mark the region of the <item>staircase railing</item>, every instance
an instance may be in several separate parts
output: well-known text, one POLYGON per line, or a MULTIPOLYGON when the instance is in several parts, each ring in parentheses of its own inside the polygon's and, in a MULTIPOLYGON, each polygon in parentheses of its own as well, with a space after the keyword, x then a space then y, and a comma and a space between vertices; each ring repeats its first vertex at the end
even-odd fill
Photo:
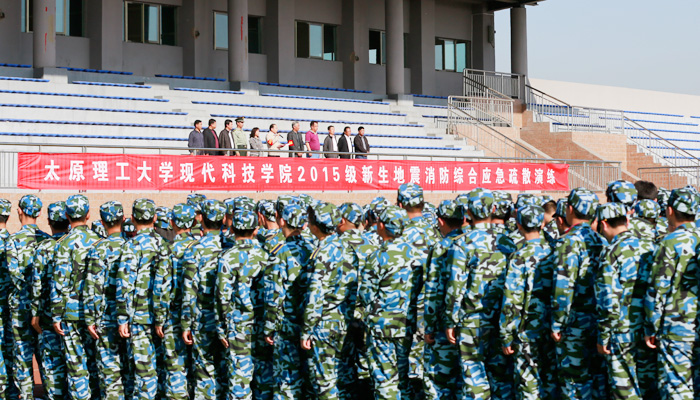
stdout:
MULTIPOLYGON (((454 108, 464 110, 468 110, 469 115, 487 125, 492 126, 509 127, 513 126, 513 117, 514 101, 510 99, 486 97, 449 96, 448 101, 448 117, 450 108, 454 108)), ((455 117, 461 116, 456 113, 455 117)))
POLYGON ((522 99, 522 86, 524 82, 524 76, 517 74, 471 69, 465 69, 463 72, 463 78, 464 86, 463 95, 469 97, 486 97, 489 90, 497 92, 511 99, 522 99))

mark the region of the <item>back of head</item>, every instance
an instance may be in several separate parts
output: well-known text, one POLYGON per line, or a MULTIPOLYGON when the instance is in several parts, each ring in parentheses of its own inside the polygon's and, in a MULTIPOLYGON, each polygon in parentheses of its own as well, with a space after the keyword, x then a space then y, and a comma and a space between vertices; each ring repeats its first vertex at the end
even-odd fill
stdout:
POLYGON ((659 191, 657 187, 653 182, 645 181, 640 180, 634 183, 634 185, 637 191, 639 200, 654 200, 657 198, 659 191))

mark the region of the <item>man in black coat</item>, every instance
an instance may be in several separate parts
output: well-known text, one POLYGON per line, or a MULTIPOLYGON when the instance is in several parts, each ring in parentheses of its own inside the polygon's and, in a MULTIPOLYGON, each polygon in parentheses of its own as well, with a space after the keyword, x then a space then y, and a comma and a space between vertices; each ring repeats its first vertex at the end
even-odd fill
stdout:
MULTIPOLYGON (((203 131, 204 143, 204 148, 220 148, 218 135, 216 132, 216 119, 210 119, 208 128, 203 131)), ((218 151, 209 150, 204 152, 204 154, 211 155, 223 155, 218 151)))
POLYGON ((370 147, 367 139, 364 134, 364 127, 358 127, 358 135, 355 137, 354 142, 355 150, 356 154, 355 159, 367 159, 367 155, 370 151, 370 147))
POLYGON ((339 158, 344 159, 352 159, 353 147, 354 146, 353 141, 351 134, 351 129, 348 125, 344 129, 343 134, 338 140, 338 152, 347 154, 340 154, 339 158))

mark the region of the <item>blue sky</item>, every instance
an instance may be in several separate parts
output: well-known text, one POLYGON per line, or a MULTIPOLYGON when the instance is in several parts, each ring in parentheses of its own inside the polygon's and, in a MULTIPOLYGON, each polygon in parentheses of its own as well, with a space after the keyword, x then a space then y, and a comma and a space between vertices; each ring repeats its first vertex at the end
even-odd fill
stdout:
MULTIPOLYGON (((700 0, 587 0, 583 1, 565 0, 547 0, 534 7, 528 7, 529 75, 533 78, 606 85, 700 95, 700 0)), ((508 10, 496 12, 496 71, 510 72, 510 14, 508 10)))

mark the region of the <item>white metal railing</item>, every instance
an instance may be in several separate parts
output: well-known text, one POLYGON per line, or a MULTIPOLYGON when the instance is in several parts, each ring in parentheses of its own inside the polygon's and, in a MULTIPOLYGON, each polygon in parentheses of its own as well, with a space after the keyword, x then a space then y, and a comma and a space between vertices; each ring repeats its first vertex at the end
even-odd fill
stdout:
POLYGON ((514 102, 512 99, 484 97, 448 96, 448 123, 470 123, 470 119, 475 119, 486 125, 490 126, 509 127, 513 126, 513 118, 514 102), (466 112, 455 112, 458 110, 462 110, 466 112), (465 121, 465 113, 467 116, 465 121))
POLYGON ((485 97, 488 89, 495 91, 508 97, 514 99, 521 99, 522 90, 522 86, 524 82, 524 76, 517 74, 471 69, 465 69, 463 72, 463 78, 464 86, 463 95, 469 97, 485 97))

